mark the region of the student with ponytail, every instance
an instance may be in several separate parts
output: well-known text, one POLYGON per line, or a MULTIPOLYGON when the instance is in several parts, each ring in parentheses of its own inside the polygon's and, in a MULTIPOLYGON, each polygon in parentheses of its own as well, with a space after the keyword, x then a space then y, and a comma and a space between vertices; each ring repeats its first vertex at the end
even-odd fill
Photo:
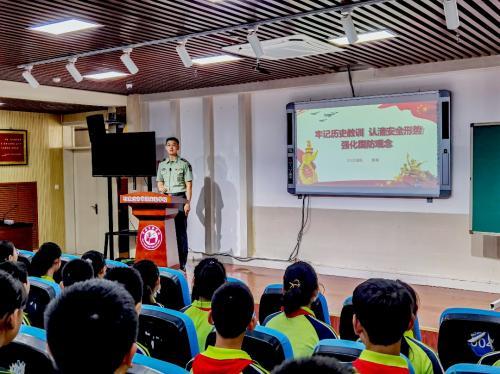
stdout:
POLYGON ((42 244, 39 249, 32 258, 29 271, 29 275, 42 278, 49 281, 54 282, 54 274, 58 271, 61 266, 61 258, 62 252, 60 247, 55 243, 51 242, 47 242, 42 244))
POLYGON ((208 317, 211 310, 211 300, 215 291, 226 282, 226 272, 223 264, 214 258, 205 258, 198 263, 194 270, 192 297, 193 303, 183 312, 193 320, 197 333, 200 352, 205 351, 206 339, 209 333, 213 330, 213 326, 209 322, 208 317))
POLYGON ((317 274, 312 266, 305 262, 299 261, 289 266, 286 270, 283 279, 283 312, 276 313, 271 315, 264 321, 264 325, 279 331, 286 335, 290 341, 292 346, 295 358, 311 356, 316 345, 322 339, 333 339, 338 338, 331 327, 315 318, 311 305, 317 297, 319 290, 317 274))

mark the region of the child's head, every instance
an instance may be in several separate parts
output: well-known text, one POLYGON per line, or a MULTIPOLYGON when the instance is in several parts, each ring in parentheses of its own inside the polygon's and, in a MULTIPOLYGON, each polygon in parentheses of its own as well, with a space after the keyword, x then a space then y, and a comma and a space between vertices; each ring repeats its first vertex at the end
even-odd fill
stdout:
POLYGON ((75 283, 91 279, 94 277, 93 267, 87 262, 81 259, 74 259, 65 264, 62 270, 62 280, 61 287, 69 287, 75 283))
POLYGON ((94 277, 103 279, 107 269, 105 260, 103 254, 99 252, 94 250, 90 250, 85 253, 81 256, 81 259, 87 261, 91 265, 93 269, 94 277))
POLYGON ((256 323, 254 315, 254 300, 252 295, 247 286, 239 283, 226 283, 215 291, 212 299, 211 308, 209 319, 214 324, 217 334, 226 339, 233 339, 238 337, 242 337, 247 329, 253 330, 256 323))
POLYGON ((272 374, 301 374, 305 373, 324 374, 355 374, 352 370, 345 365, 342 364, 334 358, 321 356, 314 356, 312 357, 286 361, 272 371, 272 374))
POLYGON ((411 296, 405 287, 393 280, 381 279, 370 279, 357 286, 352 297, 354 313, 353 321, 355 332, 365 344, 388 346, 399 342, 407 329, 412 317, 412 306, 413 302, 411 296))
POLYGON ((223 264, 214 258, 205 258, 198 263, 194 270, 194 274, 192 295, 192 299, 195 300, 203 299, 207 301, 211 300, 214 293, 218 288, 226 282, 226 272, 223 264))
POLYGON ((0 240, 0 263, 6 261, 17 261, 18 257, 18 253, 17 250, 12 242, 5 240, 0 240))
POLYGON ((29 272, 31 276, 41 277, 50 273, 50 276, 59 269, 61 265, 61 258, 62 252, 60 248, 56 243, 51 242, 47 242, 42 244, 39 249, 32 258, 30 267, 29 272))
POLYGON ((159 270, 156 264, 149 260, 142 260, 137 262, 132 266, 140 273, 143 284, 143 304, 151 304, 155 302, 154 300, 156 296, 160 289, 160 277, 159 270))
POLYGON ((4 271, 0 271, 0 293, 1 297, 0 308, 0 346, 8 345, 16 336, 22 323, 23 311, 27 301, 27 293, 21 282, 15 279, 9 274, 4 271))
POLYGON ((313 267, 305 262, 299 261, 287 267, 284 274, 283 281, 284 292, 283 301, 284 310, 285 314, 290 314, 304 306, 309 306, 317 296, 318 292, 318 277, 313 267))
POLYGON ((7 261, 0 264, 0 269, 11 275, 15 279, 21 282, 24 286, 27 294, 29 294, 30 286, 27 269, 25 263, 11 261, 7 261))
POLYGON ((124 373, 130 365, 136 350, 136 342, 138 326, 138 319, 133 299, 125 289, 116 283, 99 279, 93 279, 77 283, 63 291, 61 295, 50 303, 45 314, 45 327, 47 334, 48 347, 60 372, 73 374, 94 373, 124 373))
POLYGON ((142 304, 143 288, 143 283, 141 277, 139 273, 136 269, 129 267, 116 267, 109 270, 105 275, 105 279, 116 282, 120 284, 129 292, 133 299, 136 306, 136 310, 138 314, 140 313, 142 304))

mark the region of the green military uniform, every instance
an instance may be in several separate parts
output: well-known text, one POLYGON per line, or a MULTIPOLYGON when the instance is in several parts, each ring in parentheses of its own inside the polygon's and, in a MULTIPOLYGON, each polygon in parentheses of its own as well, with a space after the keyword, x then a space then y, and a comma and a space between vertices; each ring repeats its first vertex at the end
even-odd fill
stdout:
MULTIPOLYGON (((177 156, 176 160, 171 160, 168 158, 159 164, 157 175, 157 182, 163 182, 166 189, 165 193, 170 195, 177 196, 186 197, 186 182, 190 182, 193 178, 192 173, 192 168, 189 162, 186 160, 177 156)), ((184 271, 187 260, 188 252, 187 225, 187 219, 183 207, 179 207, 179 211, 174 220, 178 247, 180 268, 184 271)))

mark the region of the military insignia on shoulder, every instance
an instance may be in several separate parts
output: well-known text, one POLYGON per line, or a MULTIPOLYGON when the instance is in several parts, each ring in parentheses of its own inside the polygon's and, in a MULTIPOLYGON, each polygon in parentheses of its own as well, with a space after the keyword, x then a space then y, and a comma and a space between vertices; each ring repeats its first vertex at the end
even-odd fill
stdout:
POLYGON ((192 171, 192 167, 191 165, 186 159, 182 158, 180 159, 185 162, 186 162, 189 170, 192 171))

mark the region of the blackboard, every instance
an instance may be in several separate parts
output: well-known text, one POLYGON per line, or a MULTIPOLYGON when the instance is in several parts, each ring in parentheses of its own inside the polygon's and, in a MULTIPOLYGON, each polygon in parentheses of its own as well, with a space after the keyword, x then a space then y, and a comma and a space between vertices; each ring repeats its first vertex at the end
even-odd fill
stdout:
POLYGON ((500 234, 500 122, 494 122, 490 123, 479 123, 471 125, 471 228, 471 232, 477 233, 500 234))

